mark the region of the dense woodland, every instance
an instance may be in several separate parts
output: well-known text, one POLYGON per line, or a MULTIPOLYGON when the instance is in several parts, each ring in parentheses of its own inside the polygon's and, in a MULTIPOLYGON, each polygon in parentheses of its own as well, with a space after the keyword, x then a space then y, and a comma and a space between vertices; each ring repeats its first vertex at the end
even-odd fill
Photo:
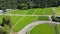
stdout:
POLYGON ((60 0, 0 0, 0 9, 25 9, 36 8, 40 8, 51 7, 55 7, 60 5, 60 0))

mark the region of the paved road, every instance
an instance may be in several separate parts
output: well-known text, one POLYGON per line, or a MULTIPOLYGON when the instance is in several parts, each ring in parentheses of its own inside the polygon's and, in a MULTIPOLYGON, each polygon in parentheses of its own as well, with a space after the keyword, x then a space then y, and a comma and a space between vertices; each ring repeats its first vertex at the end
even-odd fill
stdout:
POLYGON ((36 21, 38 22, 34 22, 30 24, 29 24, 22 29, 22 30, 17 33, 20 34, 25 34, 32 26, 40 24, 48 23, 59 24, 60 24, 60 23, 56 22, 58 23, 50 21, 36 21))

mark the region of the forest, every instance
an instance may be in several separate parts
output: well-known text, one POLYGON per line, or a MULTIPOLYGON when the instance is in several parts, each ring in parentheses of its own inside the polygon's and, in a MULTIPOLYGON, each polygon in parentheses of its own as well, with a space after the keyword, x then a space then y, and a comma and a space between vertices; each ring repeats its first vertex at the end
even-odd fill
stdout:
POLYGON ((0 0, 0 9, 4 9, 2 10, 7 9, 26 9, 35 8, 39 8, 52 7, 56 7, 60 5, 60 0, 0 0))

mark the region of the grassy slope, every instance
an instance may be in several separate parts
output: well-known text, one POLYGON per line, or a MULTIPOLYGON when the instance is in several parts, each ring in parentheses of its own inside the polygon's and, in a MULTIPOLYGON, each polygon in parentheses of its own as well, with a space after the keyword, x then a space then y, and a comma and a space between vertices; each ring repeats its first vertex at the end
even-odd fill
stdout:
POLYGON ((12 13, 12 11, 9 13, 16 14, 24 14, 29 10, 14 10, 12 13))
POLYGON ((59 15, 60 15, 60 8, 56 8, 56 14, 59 15))
POLYGON ((35 17, 30 16, 26 16, 25 18, 18 23, 14 29, 14 31, 19 31, 28 24, 34 21, 35 19, 35 17))
POLYGON ((38 15, 42 15, 43 14, 43 10, 39 8, 36 12, 35 14, 38 15))
MULTIPOLYGON (((37 8, 38 10, 36 11, 36 13, 35 13, 36 15, 51 15, 52 13, 51 12, 52 11, 51 8, 44 8, 45 9, 37 8)), ((31 15, 36 9, 29 9, 29 10, 15 10, 13 12, 9 12, 13 14, 26 14, 27 11, 29 11, 27 14, 31 15), (29 10, 30 10, 30 11, 29 10)))
POLYGON ((38 25, 32 29, 30 33, 33 34, 54 34, 54 30, 52 26, 50 26, 47 24, 42 24, 38 25))
POLYGON ((34 9, 30 9, 30 11, 26 14, 32 15, 30 14, 34 14, 32 13, 36 10, 34 9))
POLYGON ((2 21, 3 16, 0 16, 0 24, 2 21))
POLYGON ((60 24, 57 24, 58 30, 59 32, 58 33, 60 34, 60 24))
POLYGON ((50 8, 45 8, 44 11, 45 12, 44 15, 51 15, 52 13, 52 9, 50 8))
POLYGON ((13 25, 17 23, 17 21, 18 21, 23 17, 21 16, 11 16, 10 19, 11 17, 11 21, 13 25))
POLYGON ((44 21, 48 21, 49 19, 49 17, 45 16, 40 16, 39 15, 38 20, 42 21, 40 20, 44 21))

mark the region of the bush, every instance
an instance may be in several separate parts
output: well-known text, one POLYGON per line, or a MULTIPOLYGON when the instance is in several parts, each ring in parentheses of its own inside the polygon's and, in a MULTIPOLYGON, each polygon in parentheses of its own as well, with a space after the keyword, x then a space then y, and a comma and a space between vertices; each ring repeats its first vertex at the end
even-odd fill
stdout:
POLYGON ((2 18, 2 22, 1 26, 7 25, 11 28, 12 25, 10 24, 12 24, 10 18, 10 16, 5 16, 2 18))

